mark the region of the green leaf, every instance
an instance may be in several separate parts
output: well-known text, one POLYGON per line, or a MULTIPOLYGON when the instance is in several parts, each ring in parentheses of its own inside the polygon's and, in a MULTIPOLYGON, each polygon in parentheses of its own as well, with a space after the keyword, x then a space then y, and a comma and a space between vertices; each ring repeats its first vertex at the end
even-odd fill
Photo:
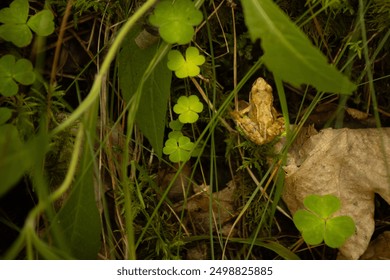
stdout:
POLYGON ((22 142, 16 127, 10 124, 5 124, 0 127, 0 176, 1 180, 0 189, 0 197, 3 195, 17 183, 21 178, 33 165, 37 154, 46 153, 48 146, 47 140, 38 136, 33 138, 26 142, 22 142))
POLYGON ((13 67, 13 78, 18 82, 23 85, 30 85, 34 83, 35 79, 35 74, 33 70, 33 66, 31 62, 31 61, 22 58, 22 59, 17 60, 14 66, 13 67))
POLYGON ((13 125, 8 124, 0 126, 0 176, 1 180, 0 189, 0 197, 6 193, 12 186, 18 182, 27 169, 28 166, 24 160, 28 154, 21 141, 17 129, 13 125))
POLYGON ((0 125, 4 124, 5 123, 11 118, 12 114, 12 110, 8 108, 2 107, 0 107, 0 125))
POLYGON ((174 131, 181 131, 182 127, 183 127, 183 123, 182 123, 178 120, 174 120, 169 123, 169 127, 174 131))
MULTIPOLYGON (((166 57, 156 66, 152 75, 145 82, 136 117, 136 121, 140 129, 152 146, 158 157, 162 155, 167 107, 169 98, 172 73, 166 66, 166 57)), ((123 44, 118 59, 120 87, 125 101, 128 102, 134 96, 142 77, 147 67, 158 49, 157 45, 150 46, 149 48, 141 49, 137 46, 134 40, 141 30, 135 27, 128 35, 123 44)))
POLYGON ((260 239, 250 240, 246 238, 231 238, 230 240, 233 242, 241 243, 243 244, 247 244, 251 246, 254 245, 263 247, 273 251, 279 256, 287 260, 300 260, 299 256, 298 256, 289 249, 285 247, 279 243, 272 241, 267 240, 263 241, 260 239))
POLYGON ((170 133, 169 131, 168 138, 170 138, 174 139, 178 141, 178 139, 182 136, 183 136, 182 132, 180 131, 171 131, 170 133))
POLYGON ((175 163, 183 161, 187 161, 190 157, 190 151, 194 148, 194 144, 188 137, 184 136, 179 136, 178 138, 174 137, 175 138, 169 138, 165 143, 165 145, 163 149, 163 153, 170 156, 169 157, 170 161, 174 162, 175 163))
POLYGON ((12 96, 18 93, 18 86, 16 81, 24 85, 28 85, 32 84, 35 80, 35 74, 33 71, 33 67, 30 61, 22 58, 16 61, 15 57, 8 54, 0 58, 0 93, 6 96, 12 96))
POLYGON ((26 23, 28 16, 29 9, 29 5, 28 0, 15 0, 10 4, 9 8, 4 8, 0 10, 0 21, 1 23, 10 24, 22 24, 26 23))
POLYGON ((181 44, 188 44, 192 39, 194 32, 193 26, 198 25, 202 21, 203 17, 202 13, 196 9, 193 2, 189 0, 176 0, 173 4, 171 0, 166 0, 158 3, 155 8, 153 14, 149 18, 150 23, 154 26, 159 27, 160 36, 168 43, 172 44, 176 43, 181 44))
POLYGON ((305 210, 298 210, 294 215, 293 219, 294 223, 298 229, 302 232, 302 235, 306 243, 310 245, 316 245, 321 243, 324 239, 325 221, 317 216, 305 210))
POLYGON ((306 208, 317 214, 322 218, 325 219, 340 209, 340 200, 336 197, 332 195, 326 195, 322 196, 316 195, 308 195, 304 200, 304 204, 306 208))
POLYGON ((325 241, 325 244, 332 248, 338 248, 342 246, 349 237, 355 233, 355 224, 352 218, 348 216, 339 216, 331 219, 327 221, 325 231, 324 237, 325 241))
POLYGON ((324 240, 326 245, 333 248, 338 248, 342 246, 347 239, 355 233, 355 224, 351 217, 345 216, 339 216, 330 218, 331 215, 340 209, 340 201, 336 196, 330 195, 318 196, 320 195, 309 195, 304 200, 304 205, 309 210, 299 210, 294 214, 293 221, 296 226, 302 233, 302 237, 304 238, 305 242, 311 245, 316 245, 320 243, 324 240))
POLYGON ((200 55, 198 49, 194 47, 188 47, 186 51, 186 60, 179 51, 173 50, 168 53, 168 61, 167 65, 170 70, 175 71, 175 75, 179 78, 193 77, 199 75, 200 71, 199 66, 205 63, 205 57, 202 55, 200 55))
POLYGON ((9 41, 19 47, 23 47, 29 45, 32 39, 32 34, 26 23, 28 16, 29 9, 29 5, 28 0, 16 0, 11 3, 9 8, 3 8, 0 12, 0 22, 5 24, 0 26, 0 37, 7 41, 9 41))
POLYGON ((180 122, 185 123, 193 123, 197 121, 199 117, 198 113, 202 112, 203 108, 203 104, 199 101, 199 99, 196 95, 192 95, 188 97, 184 96, 179 97, 179 98, 173 109, 175 113, 179 114, 179 118, 180 122))
POLYGON ((11 42, 18 47, 23 47, 28 46, 31 42, 33 37, 31 32, 29 28, 26 24, 17 24, 19 25, 11 24, 5 24, 0 26, 0 37, 7 41, 11 42))
POLYGON ((55 28, 54 23, 53 21, 54 17, 51 11, 47 10, 42 10, 33 16, 28 20, 27 24, 37 35, 42 36, 47 36, 53 33, 55 28))
MULTIPOLYGON (((84 141, 82 149, 83 153, 80 157, 80 162, 78 168, 78 173, 72 186, 72 190, 65 204, 56 215, 53 222, 60 228, 64 238, 63 242, 66 243, 72 255, 76 259, 97 259, 101 244, 101 228, 100 215, 97 206, 95 188, 97 185, 94 179, 95 157, 93 144, 89 141, 84 141)), ((96 135, 97 106, 94 106, 91 110, 87 112, 88 116, 88 120, 84 123, 86 132, 85 139, 94 139, 96 135)))
POLYGON ((253 41, 260 38, 262 47, 264 51, 264 61, 266 65, 272 72, 283 80, 297 86, 304 84, 312 85, 320 91, 349 94, 356 89, 356 85, 351 82, 332 65, 328 64, 325 56, 315 47, 305 35, 288 17, 272 0, 243 0, 242 3, 244 10, 245 21, 253 41))

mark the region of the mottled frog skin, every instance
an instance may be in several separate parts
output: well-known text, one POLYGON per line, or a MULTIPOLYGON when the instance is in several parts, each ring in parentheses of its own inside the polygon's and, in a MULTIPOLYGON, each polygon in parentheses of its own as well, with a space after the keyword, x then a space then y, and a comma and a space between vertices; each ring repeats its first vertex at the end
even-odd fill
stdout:
POLYGON ((241 110, 235 111, 231 113, 234 120, 238 127, 249 140, 259 145, 262 145, 270 142, 277 136, 284 132, 284 120, 282 117, 278 117, 276 110, 273 106, 273 100, 272 87, 262 78, 258 78, 254 83, 252 87, 249 99, 249 103, 247 107, 241 110))

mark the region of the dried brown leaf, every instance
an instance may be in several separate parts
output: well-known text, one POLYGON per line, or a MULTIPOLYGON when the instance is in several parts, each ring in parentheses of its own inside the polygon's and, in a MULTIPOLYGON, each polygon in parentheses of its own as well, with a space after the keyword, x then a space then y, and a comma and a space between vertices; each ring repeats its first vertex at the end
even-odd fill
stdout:
POLYGON ((312 194, 324 195, 329 194, 337 196, 341 201, 342 206, 337 215, 347 215, 352 217, 357 225, 356 234, 349 239, 340 249, 340 254, 349 259, 358 259, 367 248, 374 230, 374 194, 378 192, 390 205, 390 129, 385 128, 381 129, 325 129, 307 139, 304 143, 292 146, 288 155, 288 163, 285 168, 286 174, 283 199, 292 213, 303 207, 303 201, 306 196, 312 194))

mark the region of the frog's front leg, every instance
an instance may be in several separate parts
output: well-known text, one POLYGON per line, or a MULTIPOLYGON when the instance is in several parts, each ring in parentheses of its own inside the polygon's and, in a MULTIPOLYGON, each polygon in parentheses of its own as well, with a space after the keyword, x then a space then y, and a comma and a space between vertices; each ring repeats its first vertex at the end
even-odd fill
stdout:
MULTIPOLYGON (((259 145, 265 144, 264 143, 266 139, 263 134, 259 128, 258 124, 254 122, 246 115, 239 114, 243 111, 238 112, 236 111, 231 113, 234 119, 241 134, 251 141, 259 145)), ((264 131, 265 135, 266 131, 264 131)))

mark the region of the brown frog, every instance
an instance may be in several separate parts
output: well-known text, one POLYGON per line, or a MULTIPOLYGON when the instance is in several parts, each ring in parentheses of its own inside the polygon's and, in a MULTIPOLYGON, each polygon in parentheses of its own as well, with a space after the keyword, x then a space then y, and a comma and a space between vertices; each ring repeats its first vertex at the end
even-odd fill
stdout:
POLYGON ((254 83, 252 87, 249 99, 249 103, 246 108, 231 113, 232 116, 237 125, 249 140, 259 145, 265 144, 273 140, 277 136, 281 134, 284 130, 284 120, 282 117, 278 117, 276 110, 273 106, 273 102, 272 87, 262 78, 258 78, 254 83))

